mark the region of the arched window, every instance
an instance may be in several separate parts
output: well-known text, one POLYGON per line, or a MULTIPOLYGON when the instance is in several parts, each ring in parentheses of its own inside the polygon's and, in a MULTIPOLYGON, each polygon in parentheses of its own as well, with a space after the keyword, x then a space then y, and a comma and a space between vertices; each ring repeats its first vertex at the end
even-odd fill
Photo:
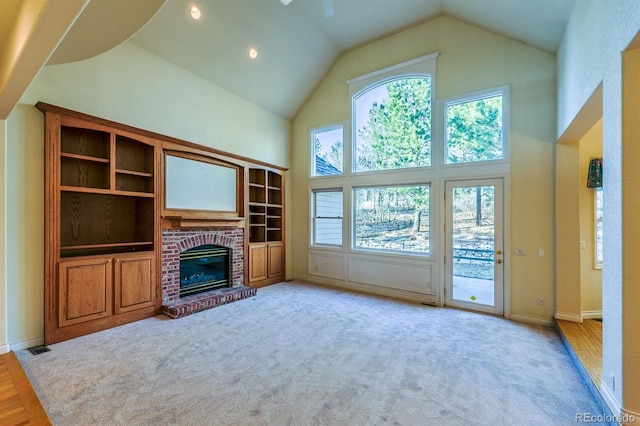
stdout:
POLYGON ((432 89, 430 76, 417 76, 393 79, 365 89, 353 97, 354 139, 354 153, 353 168, 354 172, 362 172, 430 166, 432 161, 431 117, 432 113, 432 89))

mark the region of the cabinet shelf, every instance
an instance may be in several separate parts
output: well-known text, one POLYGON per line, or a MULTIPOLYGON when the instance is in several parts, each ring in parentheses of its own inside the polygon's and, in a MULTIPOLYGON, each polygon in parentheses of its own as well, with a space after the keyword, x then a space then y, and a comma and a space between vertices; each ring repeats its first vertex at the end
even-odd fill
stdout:
POLYGON ((151 193, 141 192, 125 191, 104 189, 88 188, 83 187, 67 186, 60 186, 60 191, 65 192, 71 192, 84 193, 104 195, 112 195, 132 197, 155 198, 155 194, 151 193))
POLYGON ((264 186, 266 182, 265 170, 261 169, 250 169, 249 172, 249 182, 250 184, 254 184, 260 186, 264 186))
POLYGON ((127 242, 119 243, 97 244, 73 245, 66 246, 62 246, 60 250, 70 250, 93 249, 105 248, 126 247, 130 247, 151 245, 154 243, 151 241, 141 241, 139 242, 127 242))
POLYGON ((144 172, 140 172, 131 170, 121 169, 116 169, 116 173, 130 175, 144 177, 149 177, 149 178, 153 177, 153 173, 144 172))
POLYGON ((146 243, 148 244, 132 245, 116 245, 108 247, 86 246, 81 246, 65 248, 62 248, 60 252, 60 258, 65 260, 85 257, 90 256, 110 256, 135 253, 154 253, 152 243, 146 243))
POLYGON ((85 158, 84 159, 90 161, 109 162, 111 133, 95 129, 66 126, 64 125, 60 127, 60 141, 59 150, 62 156, 67 156, 68 159, 70 155, 77 155, 85 158))
POLYGON ((116 135, 116 148, 115 152, 116 162, 116 171, 123 170, 123 171, 140 172, 152 176, 154 169, 154 146, 120 135, 116 135))
POLYGON ((282 188, 282 177, 280 174, 270 171, 268 173, 268 183, 269 187, 281 189, 279 188, 282 188))
POLYGON ((250 224, 252 226, 259 226, 257 225, 263 226, 265 225, 265 221, 266 215, 262 214, 251 214, 249 218, 250 224))
POLYGON ((59 246, 66 251, 82 249, 104 249, 114 247, 146 245, 153 244, 154 237, 153 230, 148 223, 153 223, 154 211, 154 200, 147 197, 132 197, 115 195, 110 193, 103 194, 76 192, 61 192, 60 197, 60 211, 59 246))
POLYGON ((63 158, 67 158, 85 161, 101 163, 104 163, 108 164, 110 159, 104 158, 85 155, 75 154, 71 153, 61 152, 60 155, 63 158))

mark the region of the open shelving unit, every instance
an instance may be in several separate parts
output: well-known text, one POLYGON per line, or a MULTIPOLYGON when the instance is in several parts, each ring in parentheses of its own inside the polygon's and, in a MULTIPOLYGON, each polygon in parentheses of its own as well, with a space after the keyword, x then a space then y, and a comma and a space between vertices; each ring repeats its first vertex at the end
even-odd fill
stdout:
POLYGON ((61 124, 60 129, 60 254, 63 258, 89 255, 144 251, 152 251, 154 247, 154 227, 155 189, 154 170, 155 146, 111 132, 77 127, 61 124))
POLYGON ((248 168, 248 193, 249 198, 248 205, 249 219, 248 224, 249 232, 249 281, 254 286, 270 284, 283 278, 284 270, 284 256, 283 249, 284 245, 283 220, 284 179, 282 173, 264 168, 248 168))
POLYGON ((159 248, 158 189, 159 149, 157 141, 131 131, 128 127, 39 102, 36 106, 45 114, 45 162, 46 185, 45 212, 45 344, 53 343, 154 315, 160 311, 156 274, 159 248))

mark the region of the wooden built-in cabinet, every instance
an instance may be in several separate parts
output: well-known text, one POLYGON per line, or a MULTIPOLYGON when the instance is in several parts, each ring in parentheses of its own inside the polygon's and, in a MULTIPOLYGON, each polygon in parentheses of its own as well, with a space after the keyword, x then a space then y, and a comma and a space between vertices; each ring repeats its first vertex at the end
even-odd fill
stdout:
MULTIPOLYGON (((162 309, 162 292, 160 272, 162 268, 162 226, 179 227, 245 227, 245 284, 258 287, 281 281, 285 278, 284 231, 284 169, 253 160, 39 102, 36 107, 45 114, 45 344, 50 344, 159 314, 162 309), (234 210, 232 194, 222 210, 199 210, 195 208, 164 206, 167 174, 163 170, 163 151, 179 158, 205 163, 226 176, 236 194, 234 210)), ((209 195, 215 198, 216 180, 209 195)))
POLYGON ((105 256, 94 256, 61 260, 59 264, 58 291, 58 324, 62 327, 83 323, 93 320, 145 308, 153 308, 156 298, 155 273, 154 263, 156 259, 152 252, 118 254, 117 257, 105 256))
POLYGON ((138 135, 125 126, 118 127, 109 122, 40 103, 36 105, 45 115, 45 171, 46 181, 45 216, 45 343, 49 344, 152 316, 160 312, 161 295, 156 273, 159 268, 159 250, 161 246, 159 234, 158 175, 160 156, 159 142, 144 135, 138 135))
POLYGON ((279 171, 263 168, 248 167, 248 174, 248 233, 249 237, 248 252, 248 281, 250 285, 258 287, 284 280, 284 175, 279 171))

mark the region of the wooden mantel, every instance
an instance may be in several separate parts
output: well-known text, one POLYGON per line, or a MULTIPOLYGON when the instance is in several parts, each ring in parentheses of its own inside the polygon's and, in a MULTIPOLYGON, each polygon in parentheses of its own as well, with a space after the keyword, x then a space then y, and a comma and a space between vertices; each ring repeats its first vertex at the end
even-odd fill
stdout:
POLYGON ((243 217, 229 218, 196 218, 174 217, 164 217, 162 221, 162 229, 169 229, 192 228, 211 228, 220 227, 245 228, 245 220, 243 217))

